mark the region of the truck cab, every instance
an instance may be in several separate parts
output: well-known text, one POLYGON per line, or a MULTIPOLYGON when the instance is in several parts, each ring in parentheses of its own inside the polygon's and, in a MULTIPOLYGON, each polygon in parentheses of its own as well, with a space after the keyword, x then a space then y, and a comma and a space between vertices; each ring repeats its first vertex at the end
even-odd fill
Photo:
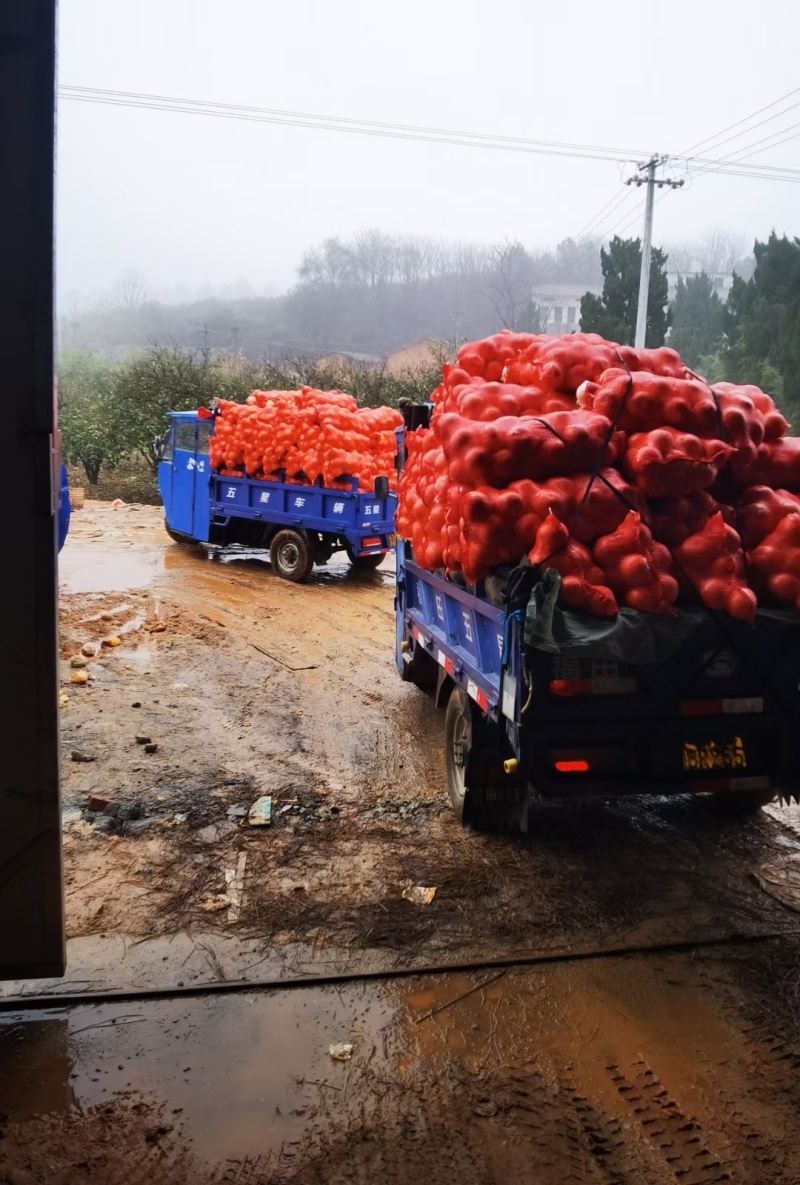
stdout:
POLYGON ((209 440, 214 420, 200 418, 196 412, 175 412, 169 414, 169 426, 161 446, 161 452, 158 469, 158 482, 165 513, 165 523, 168 533, 178 541, 208 542, 210 537, 210 485, 209 440))

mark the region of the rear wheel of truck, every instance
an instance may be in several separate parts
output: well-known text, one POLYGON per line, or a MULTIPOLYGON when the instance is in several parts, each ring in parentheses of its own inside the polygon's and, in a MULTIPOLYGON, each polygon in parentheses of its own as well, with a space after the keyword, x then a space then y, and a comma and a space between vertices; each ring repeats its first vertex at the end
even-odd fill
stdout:
POLYGON ((714 810, 725 816, 733 818, 743 818, 755 814, 763 807, 774 801, 776 797, 774 792, 767 790, 753 790, 749 791, 734 791, 720 792, 710 796, 714 810))
POLYGON ((270 558, 273 568, 280 577, 286 580, 297 583, 305 581, 313 568, 313 558, 307 541, 303 534, 292 529, 282 529, 275 534, 270 543, 270 558))
POLYGON ((348 559, 350 563, 355 570, 366 571, 377 569, 384 559, 386 553, 373 553, 366 555, 356 555, 348 547, 347 552, 348 559))
POLYGON ((445 752, 448 795, 455 814, 459 822, 463 821, 466 786, 466 768, 472 744, 472 719, 469 699, 462 688, 455 686, 449 698, 445 718, 445 752))
POLYGON ((445 718, 446 767, 448 795, 456 817, 466 829, 490 832, 527 832, 529 815, 529 791, 523 778, 506 773, 497 736, 497 726, 484 718, 461 687, 455 686, 448 701, 445 718))

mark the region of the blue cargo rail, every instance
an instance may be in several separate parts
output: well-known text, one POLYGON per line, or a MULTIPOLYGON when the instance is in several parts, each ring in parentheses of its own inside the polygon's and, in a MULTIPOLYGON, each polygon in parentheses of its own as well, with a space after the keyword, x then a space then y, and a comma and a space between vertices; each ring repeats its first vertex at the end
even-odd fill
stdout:
MULTIPOLYGON (((396 572, 396 664, 401 677, 433 695, 437 707, 444 708, 445 769, 450 803, 465 826, 528 828, 533 800, 620 795, 707 795, 744 814, 779 796, 790 800, 800 795, 800 735, 794 724, 800 707, 797 678, 800 667, 800 615, 780 610, 760 611, 753 626, 737 623, 699 607, 685 609, 675 618, 657 620, 625 609, 620 615, 621 634, 635 638, 626 651, 618 634, 612 647, 602 641, 603 625, 585 615, 563 614, 589 642, 571 637, 567 645, 532 629, 526 644, 526 623, 539 577, 531 568, 505 572, 505 578, 472 586, 416 564, 410 543, 398 538, 396 572), (648 646, 650 629, 655 630, 659 645, 648 646)), ((398 430, 398 463, 401 468, 405 451, 402 429, 398 430)))
POLYGON ((306 579, 315 564, 325 564, 335 552, 344 551, 355 568, 376 568, 394 546, 395 495, 389 491, 388 478, 377 478, 372 493, 357 492, 357 483, 351 479, 350 489, 334 490, 326 487, 219 474, 209 467, 209 442, 214 422, 193 412, 171 413, 165 439, 157 442, 159 453, 158 479, 168 533, 178 542, 203 544, 218 548, 246 548, 248 553, 268 551, 273 568, 281 576, 296 583, 306 579))

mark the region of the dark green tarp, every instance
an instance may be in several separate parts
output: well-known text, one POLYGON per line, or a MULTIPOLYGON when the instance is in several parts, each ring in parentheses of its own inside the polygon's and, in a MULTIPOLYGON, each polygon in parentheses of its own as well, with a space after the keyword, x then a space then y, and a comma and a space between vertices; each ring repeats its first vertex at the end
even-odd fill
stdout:
POLYGON ((757 659, 778 664, 783 654, 800 641, 800 615, 790 611, 760 609, 753 624, 742 623, 701 606, 681 609, 674 617, 646 614, 624 607, 614 618, 604 619, 560 608, 557 604, 561 585, 561 576, 552 569, 546 569, 531 591, 525 612, 524 641, 527 646, 550 653, 567 657, 608 659, 636 666, 670 662, 681 654, 688 658, 719 648, 731 648, 757 659))

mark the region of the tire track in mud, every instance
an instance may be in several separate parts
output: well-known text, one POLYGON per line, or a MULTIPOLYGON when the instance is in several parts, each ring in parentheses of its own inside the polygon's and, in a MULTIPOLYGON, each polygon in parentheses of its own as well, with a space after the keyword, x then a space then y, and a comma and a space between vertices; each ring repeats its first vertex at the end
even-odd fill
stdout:
POLYGON ((731 1179, 715 1152, 708 1147, 702 1127, 697 1120, 686 1116, 660 1079, 645 1061, 641 1060, 632 1066, 632 1080, 614 1062, 607 1065, 607 1071, 611 1082, 647 1138, 662 1156, 665 1165, 681 1185, 713 1185, 717 1182, 731 1179))
POLYGON ((776 1142, 754 1126, 741 1108, 741 1100, 727 1090, 720 1090, 717 1099, 721 1105, 720 1116, 732 1144, 736 1146, 732 1151, 732 1160, 740 1154, 742 1159, 735 1162, 755 1165, 762 1176, 758 1179, 777 1182, 786 1180, 787 1185, 796 1178, 785 1178, 785 1157, 776 1142), (776 1171, 780 1173, 779 1177, 775 1175, 776 1171))
MULTIPOLYGON (((244 1175, 241 1185, 274 1185, 277 1181, 301 1185, 371 1185, 378 1181, 390 1185, 450 1185, 459 1179, 466 1185, 668 1185, 676 1179, 650 1153, 632 1142, 622 1122, 597 1110, 569 1079, 555 1080, 546 1076, 533 1064, 493 1075, 487 1083, 451 1083, 448 1091, 437 1093, 416 1088, 413 1093, 390 1093, 390 1104, 364 1105, 347 1119, 346 1132, 317 1147, 304 1164, 303 1152, 298 1152, 299 1167, 261 1176, 244 1175)), ((220 1183, 240 1183, 237 1176, 221 1176, 220 1183)))

